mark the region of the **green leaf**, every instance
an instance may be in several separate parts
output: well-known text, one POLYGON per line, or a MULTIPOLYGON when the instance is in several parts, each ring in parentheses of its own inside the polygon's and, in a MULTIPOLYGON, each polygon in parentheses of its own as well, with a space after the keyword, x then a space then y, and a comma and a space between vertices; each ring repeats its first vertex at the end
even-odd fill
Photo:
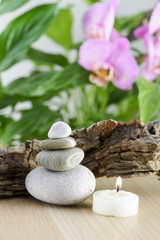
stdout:
POLYGON ((11 0, 2 0, 0 4, 0 14, 2 14, 15 10, 23 5, 29 1, 30 0, 17 0, 19 1, 13 0, 15 1, 11 0))
POLYGON ((64 90, 65 88, 73 86, 73 85, 82 84, 88 81, 89 73, 76 63, 72 64, 71 64, 66 67, 61 71, 41 72, 34 72, 30 77, 26 78, 21 78, 14 81, 7 86, 4 90, 7 94, 14 95, 19 95, 29 97, 33 97, 42 96, 51 91, 54 93, 56 91, 64 90))
POLYGON ((47 92, 49 90, 52 83, 52 79, 54 79, 56 74, 56 72, 52 72, 33 72, 30 77, 26 78, 20 78, 10 83, 4 90, 7 93, 11 95, 19 95, 29 97, 41 96, 47 92))
POLYGON ((89 76, 89 72, 87 71, 83 68, 76 62, 74 63, 69 65, 62 70, 64 71, 59 72, 55 80, 57 85, 58 89, 63 90, 67 85, 68 87, 77 86, 79 83, 80 85, 83 84, 88 83, 89 76))
POLYGON ((87 5, 91 5, 99 1, 95 0, 84 0, 82 1, 86 2, 87 5))
POLYGON ((80 42, 78 43, 72 43, 74 44, 70 45, 70 49, 74 49, 78 51, 79 51, 80 48, 83 43, 84 42, 80 42))
POLYGON ((24 58, 24 56, 32 43, 38 39, 46 30, 49 26, 55 17, 56 8, 56 4, 52 4, 50 5, 42 5, 30 10, 22 15, 11 22, 0 36, 0 71, 2 71, 10 67, 17 62, 24 58))
POLYGON ((0 77, 0 98, 1 100, 1 96, 3 92, 3 89, 1 79, 0 77))
POLYGON ((38 62, 46 64, 45 63, 55 64, 59 65, 63 67, 67 65, 68 64, 68 60, 62 55, 58 54, 50 54, 36 50, 37 49, 30 48, 27 53, 26 56, 28 59, 38 62))
POLYGON ((8 124, 5 130, 2 134, 2 143, 4 146, 11 142, 16 134, 21 135, 21 136, 20 140, 25 141, 28 139, 41 138, 46 137, 46 134, 52 122, 54 122, 58 117, 59 119, 60 115, 58 112, 54 112, 48 109, 48 107, 41 105, 39 105, 29 110, 23 111, 21 119, 18 121, 13 121, 8 124))
POLYGON ((160 100, 159 102, 160 96, 160 86, 158 83, 154 82, 149 82, 142 78, 140 78, 138 82, 139 95, 138 95, 140 111, 140 116, 141 120, 145 123, 149 121, 153 120, 154 116, 160 109, 160 100))
POLYGON ((54 41, 62 46, 67 50, 69 50, 70 45, 72 45, 72 37, 71 33, 72 27, 72 22, 73 20, 72 15, 70 9, 60 9, 53 23, 49 28, 46 33, 49 37, 53 39, 54 41))
POLYGON ((116 87, 112 84, 109 84, 108 90, 109 100, 108 104, 116 104, 116 103, 118 104, 121 100, 126 98, 128 94, 128 92, 126 91, 124 91, 116 87))
POLYGON ((116 19, 116 22, 119 26, 121 30, 125 30, 126 29, 131 31, 137 27, 138 23, 139 25, 141 21, 143 16, 144 16, 145 12, 140 12, 140 13, 130 16, 124 17, 120 17, 116 19))
POLYGON ((130 40, 134 40, 136 38, 134 38, 132 33, 136 27, 137 28, 141 23, 142 19, 144 16, 145 12, 141 12, 139 13, 131 16, 123 17, 116 17, 114 27, 119 31, 124 32, 123 36, 124 34, 125 36, 130 34, 132 36, 128 36, 130 37, 130 40))
POLYGON ((138 104, 138 100, 137 96, 132 96, 134 95, 129 94, 129 96, 121 101, 118 105, 118 113, 117 113, 120 119, 121 120, 125 122, 128 122, 132 120, 135 120, 134 117, 135 114, 137 113, 139 105, 138 104))
POLYGON ((1 141, 1 137, 4 132, 6 127, 12 120, 11 118, 1 115, 0 116, 0 146, 2 142, 1 141))
POLYGON ((10 105, 12 105, 13 101, 13 97, 10 96, 5 94, 2 94, 0 97, 0 109, 2 109, 10 105))

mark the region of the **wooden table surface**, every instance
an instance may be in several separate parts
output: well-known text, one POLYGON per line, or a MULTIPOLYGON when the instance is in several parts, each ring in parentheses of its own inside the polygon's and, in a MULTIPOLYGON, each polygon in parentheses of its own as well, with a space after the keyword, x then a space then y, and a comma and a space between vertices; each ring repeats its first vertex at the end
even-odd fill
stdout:
MULTIPOLYGON (((0 200, 0 240, 78 240, 105 240, 109 239, 114 240, 142 240, 160 240, 160 182, 157 176, 152 176, 124 179, 123 180, 123 189, 134 193, 138 194, 140 198, 139 211, 138 215, 133 217, 123 218, 107 217, 95 214, 92 210, 92 197, 78 205, 65 207, 47 204, 32 198, 17 198, 5 200, 0 200)), ((113 189, 116 178, 106 178, 104 177, 97 179, 97 185, 96 190, 105 189, 113 189)))

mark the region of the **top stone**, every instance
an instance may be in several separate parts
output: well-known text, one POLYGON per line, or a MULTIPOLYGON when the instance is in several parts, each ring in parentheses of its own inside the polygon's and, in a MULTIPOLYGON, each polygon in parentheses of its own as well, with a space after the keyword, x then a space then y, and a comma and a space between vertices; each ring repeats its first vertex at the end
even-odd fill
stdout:
POLYGON ((68 137, 71 133, 72 132, 70 126, 64 122, 60 121, 59 121, 55 123, 51 126, 51 127, 48 133, 48 137, 51 138, 61 138, 68 137))

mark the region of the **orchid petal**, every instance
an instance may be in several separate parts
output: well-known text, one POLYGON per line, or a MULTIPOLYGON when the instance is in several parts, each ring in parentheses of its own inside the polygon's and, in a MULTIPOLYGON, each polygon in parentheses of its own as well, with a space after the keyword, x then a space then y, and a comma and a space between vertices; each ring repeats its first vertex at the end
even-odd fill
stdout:
POLYGON ((86 12, 83 18, 83 27, 86 37, 89 38, 88 32, 88 28, 96 24, 98 24, 103 23, 105 19, 108 12, 108 6, 103 3, 98 2, 98 3, 93 4, 91 8, 86 12))
POLYGON ((115 73, 114 85, 121 89, 126 90, 130 89, 135 81, 138 74, 138 67, 136 61, 131 55, 129 51, 130 45, 128 39, 124 38, 119 38, 114 42, 114 46, 113 51, 109 60, 112 62, 114 67, 115 73))
POLYGON ((114 42, 114 50, 111 55, 110 57, 110 61, 112 62, 116 62, 114 61, 119 59, 120 57, 121 59, 121 53, 125 51, 128 52, 130 48, 130 44, 128 39, 126 38, 118 37, 120 38, 117 38, 114 42))
POLYGON ((126 50, 129 51, 130 47, 130 43, 128 39, 127 38, 123 38, 121 37, 117 39, 116 39, 115 43, 116 47, 122 51, 122 50, 126 50))
POLYGON ((110 4, 112 4, 113 5, 115 10, 115 15, 117 12, 118 8, 120 4, 120 0, 112 0, 110 4))
POLYGON ((121 51, 121 52, 118 59, 115 59, 115 66, 114 64, 115 74, 114 85, 121 89, 126 90, 130 89, 131 88, 133 83, 135 82, 138 75, 138 67, 136 61, 131 55, 130 53, 126 51, 126 52, 121 51))
POLYGON ((113 48, 113 46, 111 42, 104 40, 90 39, 85 42, 84 42, 80 48, 79 57, 79 64, 85 68, 87 70, 92 70, 93 66, 98 62, 104 62, 108 57, 110 55, 113 48))
POLYGON ((154 8, 154 9, 151 16, 149 23, 149 34, 152 35, 157 31, 160 30, 160 2, 158 2, 154 8))
POLYGON ((94 75, 90 75, 90 79, 89 77, 90 82, 91 82, 95 84, 100 87, 107 86, 107 82, 104 80, 94 75))
POLYGON ((144 24, 146 25, 143 25, 139 27, 134 30, 133 35, 137 38, 144 38, 145 34, 149 33, 148 32, 148 24, 144 24))
POLYGON ((154 41, 154 48, 155 54, 154 52, 155 57, 159 58, 160 60, 160 39, 159 38, 155 38, 154 41))
MULTIPOLYGON (((127 90, 131 88, 133 83, 135 81, 138 74, 138 67, 136 61, 131 55, 129 51, 129 41, 125 38, 119 38, 114 42, 110 42, 106 40, 96 40, 92 39, 88 40, 82 45, 80 49, 80 53, 79 64, 88 70, 94 70, 94 67, 99 65, 100 66, 107 64, 112 67, 114 71, 114 75, 113 84, 120 88, 124 90, 127 90)), ((105 84, 104 79, 99 79, 97 75, 96 77, 93 76, 91 81, 100 86, 105 84)))
POLYGON ((145 43, 148 54, 144 63, 143 64, 141 74, 143 77, 149 81, 153 81, 156 77, 158 74, 159 76, 160 68, 160 40, 158 38, 152 39, 151 36, 147 36, 149 37, 145 37, 145 43))
POLYGON ((116 39, 121 37, 117 30, 113 28, 111 32, 111 37, 110 37, 112 41, 118 40, 116 39))
POLYGON ((148 71, 150 71, 151 73, 152 70, 154 58, 155 51, 154 46, 153 40, 150 35, 146 34, 144 39, 145 45, 148 55, 148 62, 147 67, 148 65, 148 71))
POLYGON ((153 81, 156 77, 156 75, 150 70, 148 66, 152 65, 151 64, 149 58, 148 60, 148 56, 142 66, 141 73, 141 74, 145 79, 149 81, 153 81))
POLYGON ((115 18, 115 16, 117 12, 119 5, 119 0, 112 0, 110 4, 108 6, 108 12, 104 21, 104 28, 105 32, 104 30, 105 36, 103 37, 107 40, 109 40, 109 39, 111 35, 114 24, 115 18))
POLYGON ((109 40, 113 27, 114 23, 115 15, 115 10, 113 6, 111 4, 109 7, 109 10, 106 18, 104 22, 104 30, 105 28, 104 35, 104 39, 109 40))
POLYGON ((108 6, 103 3, 98 2, 98 3, 93 4, 89 10, 85 13, 83 20, 83 27, 86 38, 99 38, 108 40, 110 37, 111 33, 114 23, 115 16, 118 9, 119 4, 119 0, 112 0, 108 6))

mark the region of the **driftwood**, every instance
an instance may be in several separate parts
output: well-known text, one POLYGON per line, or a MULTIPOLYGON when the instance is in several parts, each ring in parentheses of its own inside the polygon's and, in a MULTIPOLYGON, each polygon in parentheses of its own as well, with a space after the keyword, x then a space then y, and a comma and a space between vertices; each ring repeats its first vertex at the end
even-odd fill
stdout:
MULTIPOLYGON (((160 121, 152 122, 144 124, 139 120, 129 123, 121 123, 111 120, 107 120, 95 124, 86 129, 76 130, 72 132, 72 136, 77 142, 78 147, 84 150, 85 154, 85 159, 81 162, 92 171, 96 177, 105 176, 110 177, 115 176, 130 177, 138 175, 144 175, 158 172, 160 169, 160 121)), ((14 147, 0 148, 0 196, 5 196, 25 195, 26 193, 24 182, 26 175, 37 166, 35 159, 36 154, 40 151, 38 140, 33 140, 14 147)))

